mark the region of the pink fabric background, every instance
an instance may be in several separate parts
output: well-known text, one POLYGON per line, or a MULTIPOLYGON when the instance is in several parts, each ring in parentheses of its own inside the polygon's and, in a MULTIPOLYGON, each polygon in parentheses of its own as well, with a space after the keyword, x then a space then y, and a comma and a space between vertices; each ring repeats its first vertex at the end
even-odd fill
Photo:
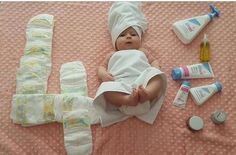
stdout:
MULTIPOLYGON (((236 12, 236 2, 214 2, 221 12, 221 17, 215 20, 207 26, 191 44, 185 45, 181 43, 171 29, 171 25, 178 20, 207 13, 209 11, 208 2, 145 2, 143 8, 145 14, 149 22, 149 28, 144 39, 145 45, 151 48, 155 57, 159 60, 163 70, 166 74, 168 79, 168 85, 167 92, 164 104, 156 120, 153 125, 148 125, 134 118, 129 119, 106 128, 103 128, 99 125, 92 126, 93 144, 93 155, 109 155, 113 154, 122 155, 128 155, 185 154, 189 155, 194 154, 199 155, 222 154, 235 154, 236 150, 236 94, 236 72, 235 68, 236 56, 236 20, 235 16, 236 12), (212 52, 211 64, 216 77, 212 79, 190 80, 193 87, 212 83, 218 79, 223 83, 224 87, 222 92, 214 96, 201 107, 196 106, 189 96, 186 108, 181 110, 173 106, 172 102, 180 85, 180 81, 176 82, 171 79, 170 73, 173 67, 197 63, 199 62, 199 45, 204 33, 207 33, 210 41, 212 52), (205 126, 202 132, 193 133, 186 128, 186 120, 193 115, 197 115, 202 117, 205 123, 205 126), (218 109, 222 109, 229 113, 227 122, 223 125, 218 126, 213 123, 210 118, 211 113, 218 109)), ((98 82, 96 74, 96 67, 104 58, 107 52, 113 50, 110 37, 107 26, 107 13, 112 2, 34 2, 2 2, 0 6, 0 104, 0 155, 24 155, 37 154, 62 155, 66 154, 64 147, 62 125, 57 123, 50 124, 26 128, 13 124, 10 119, 11 100, 16 88, 16 71, 19 66, 19 60, 22 55, 25 44, 25 35, 26 25, 30 18, 39 14, 46 13, 54 15, 56 20, 53 40, 52 73, 49 80, 48 93, 59 93, 59 69, 62 64, 71 61, 79 60, 83 62, 87 70, 88 76, 89 96, 94 97, 98 82)))

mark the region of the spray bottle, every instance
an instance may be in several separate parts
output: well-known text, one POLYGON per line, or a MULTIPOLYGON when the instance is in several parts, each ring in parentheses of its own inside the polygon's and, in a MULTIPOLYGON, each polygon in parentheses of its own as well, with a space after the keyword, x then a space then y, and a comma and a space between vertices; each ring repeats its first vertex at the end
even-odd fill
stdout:
POLYGON ((211 11, 212 12, 205 15, 195 17, 183 20, 178 21, 173 24, 173 30, 176 34, 179 39, 185 44, 189 44, 199 33, 209 22, 213 20, 214 17, 219 17, 220 13, 218 9, 212 5, 210 5, 211 11))

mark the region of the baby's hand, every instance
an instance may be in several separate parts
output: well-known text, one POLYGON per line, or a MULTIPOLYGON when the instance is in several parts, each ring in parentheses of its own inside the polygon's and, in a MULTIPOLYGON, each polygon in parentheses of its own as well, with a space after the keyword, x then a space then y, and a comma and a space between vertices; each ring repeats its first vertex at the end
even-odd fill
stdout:
POLYGON ((103 72, 101 79, 103 82, 110 81, 114 81, 114 79, 111 73, 107 72, 103 72))

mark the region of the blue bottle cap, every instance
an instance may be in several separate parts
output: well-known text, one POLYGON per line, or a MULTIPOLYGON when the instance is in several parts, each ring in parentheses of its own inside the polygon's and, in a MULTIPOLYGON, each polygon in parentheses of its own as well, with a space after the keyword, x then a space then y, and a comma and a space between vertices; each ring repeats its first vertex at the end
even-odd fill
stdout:
POLYGON ((190 87, 190 82, 186 80, 185 81, 184 80, 182 84, 190 87))
POLYGON ((172 71, 171 75, 173 80, 177 80, 181 79, 182 75, 181 69, 179 68, 174 68, 172 71))
POLYGON ((223 87, 221 83, 218 81, 216 81, 215 84, 217 88, 218 91, 221 91, 223 87))

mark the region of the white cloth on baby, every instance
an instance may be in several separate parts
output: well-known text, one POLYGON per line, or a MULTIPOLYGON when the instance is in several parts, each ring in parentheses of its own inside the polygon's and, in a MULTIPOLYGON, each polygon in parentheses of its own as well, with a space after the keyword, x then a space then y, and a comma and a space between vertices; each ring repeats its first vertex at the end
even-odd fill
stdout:
POLYGON ((108 66, 108 70, 114 77, 115 81, 103 82, 98 89, 93 103, 96 109, 100 116, 101 124, 104 127, 112 124, 126 119, 134 115, 138 118, 150 124, 153 123, 163 103, 164 98, 166 90, 166 77, 163 72, 158 69, 153 67, 149 64, 146 55, 142 51, 136 50, 121 50, 123 51, 118 51, 113 54, 109 61, 108 66), (162 87, 161 91, 160 96, 153 100, 152 103, 147 102, 142 105, 138 105, 137 107, 123 107, 119 108, 107 102, 106 101, 103 95, 104 92, 111 91, 121 92, 131 94, 133 89, 134 88, 140 85, 146 86, 149 80, 153 77, 157 75, 161 77, 162 81, 162 87), (141 109, 144 111, 137 111, 141 109))
POLYGON ((144 15, 141 10, 141 6, 140 2, 114 2, 109 11, 108 18, 108 25, 110 33, 111 33, 113 47, 114 46, 116 49, 115 44, 116 40, 121 33, 122 32, 126 29, 132 26, 135 29, 141 39, 141 34, 145 32, 147 28, 147 21, 144 15))
POLYGON ((90 127, 91 122, 90 121, 90 115, 88 110, 84 109, 78 109, 78 110, 67 112, 63 115, 63 119, 64 139, 64 144, 68 155, 90 155, 92 152, 92 135, 90 127))

